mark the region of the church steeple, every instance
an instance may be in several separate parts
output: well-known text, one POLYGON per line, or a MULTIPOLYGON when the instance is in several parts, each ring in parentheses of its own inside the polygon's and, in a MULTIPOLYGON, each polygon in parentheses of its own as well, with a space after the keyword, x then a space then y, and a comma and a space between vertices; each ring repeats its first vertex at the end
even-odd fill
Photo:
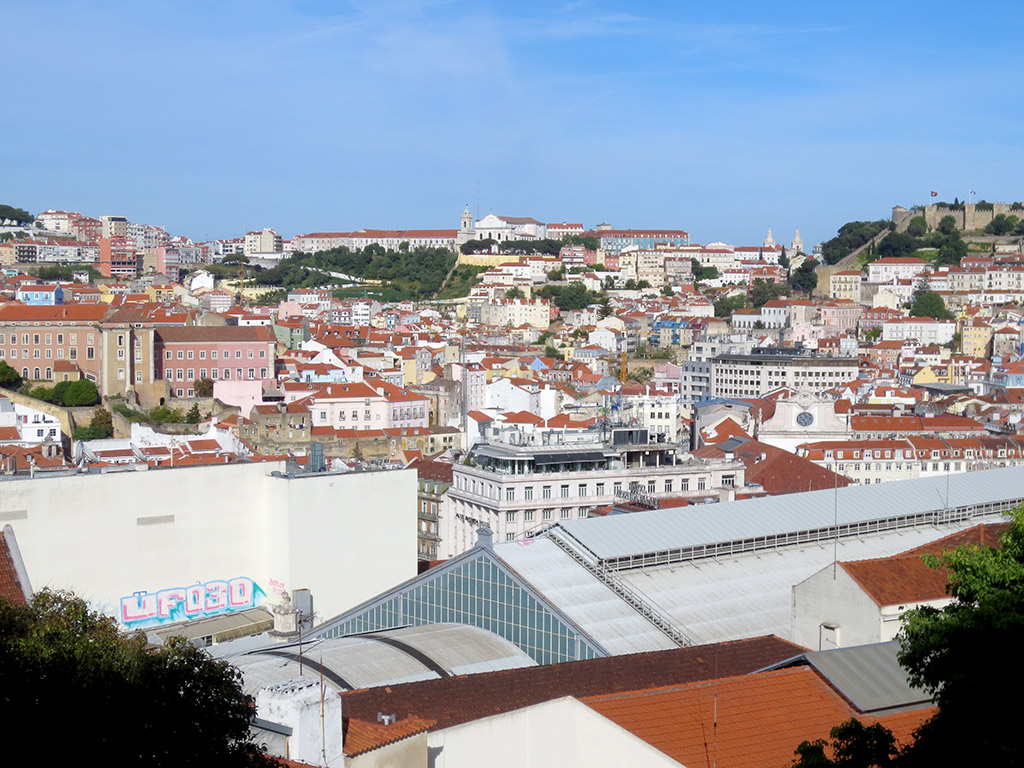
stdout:
POLYGON ((799 228, 797 228, 794 235, 792 243, 792 250, 796 253, 803 252, 803 241, 801 237, 799 228))
POLYGON ((471 213, 467 202, 467 204, 462 214, 461 221, 460 232, 463 234, 470 234, 473 230, 473 221, 471 213))
POLYGON ((763 245, 764 248, 774 248, 775 244, 771 228, 769 228, 765 239, 763 245))

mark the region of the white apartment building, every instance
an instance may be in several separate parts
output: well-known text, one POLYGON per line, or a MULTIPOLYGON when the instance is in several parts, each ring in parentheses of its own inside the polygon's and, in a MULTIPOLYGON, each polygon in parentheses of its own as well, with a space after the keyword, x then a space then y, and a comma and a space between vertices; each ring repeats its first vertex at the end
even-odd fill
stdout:
POLYGON ((876 260, 868 265, 868 283, 890 283, 897 280, 910 280, 931 269, 929 262, 915 257, 889 257, 876 260))
POLYGON ((755 397, 783 387, 819 393, 856 379, 858 375, 858 359, 849 357, 827 357, 808 354, 795 354, 789 348, 766 348, 753 350, 751 354, 723 354, 715 357, 712 365, 711 398, 734 398, 755 397))
POLYGON ((265 227, 262 231, 253 231, 246 234, 244 240, 243 252, 247 255, 262 253, 277 253, 282 252, 283 248, 282 238, 278 233, 273 230, 265 227))
POLYGON ((550 305, 547 301, 540 299, 533 300, 507 299, 485 303, 481 308, 480 320, 483 324, 499 326, 511 326, 516 327, 527 324, 537 328, 547 329, 551 324, 550 305))
POLYGON ((923 346, 936 345, 945 345, 950 343, 957 330, 956 322, 952 320, 940 320, 924 317, 908 317, 904 318, 894 318, 883 323, 882 340, 887 341, 897 341, 916 340, 923 346))
POLYGON ((715 357, 724 353, 737 354, 750 354, 755 342, 745 335, 719 336, 709 336, 705 335, 697 339, 690 348, 688 358, 682 362, 679 387, 681 403, 689 405, 711 397, 711 378, 712 362, 715 357))
POLYGON ((489 527, 496 541, 524 540, 560 521, 587 517, 591 510, 629 497, 648 501, 661 497, 705 496, 719 489, 743 487, 745 467, 741 461, 693 459, 674 442, 667 442, 641 428, 575 429, 543 429, 530 432, 495 426, 471 450, 464 463, 453 464, 453 484, 451 488, 438 557, 452 557, 474 546, 478 527, 489 527))

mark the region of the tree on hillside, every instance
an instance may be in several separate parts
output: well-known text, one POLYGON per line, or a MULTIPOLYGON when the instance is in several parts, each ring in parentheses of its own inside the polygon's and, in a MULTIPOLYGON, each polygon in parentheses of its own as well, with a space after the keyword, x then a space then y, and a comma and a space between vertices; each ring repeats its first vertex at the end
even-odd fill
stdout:
POLYGON ((873 222, 863 221, 848 222, 839 228, 837 236, 825 242, 822 247, 822 256, 826 264, 835 264, 854 250, 868 242, 879 233, 888 227, 891 222, 887 220, 878 220, 873 222))
POLYGON ((792 272, 790 276, 790 285, 796 290, 809 294, 817 287, 817 275, 816 271, 818 264, 814 259, 806 258, 797 269, 792 272))
POLYGON ((944 301, 941 295, 930 291, 921 291, 916 297, 910 311, 910 316, 921 317, 929 317, 937 319, 952 319, 953 315, 945 307, 944 301))
POLYGON ((1016 226, 1019 220, 1017 216, 1013 215, 1007 215, 1002 213, 994 216, 993 220, 985 227, 985 232, 989 234, 998 235, 1006 235, 1011 233, 1016 226))
POLYGON ((208 378, 201 378, 195 380, 193 384, 195 396, 201 398, 208 398, 213 396, 214 383, 212 379, 208 378))
POLYGON ((720 298, 714 302, 714 312, 716 317, 723 318, 730 318, 735 310, 746 307, 747 303, 747 296, 743 295, 735 295, 737 296, 725 297, 720 298))
POLYGON ((28 606, 14 606, 0 599, 0 708, 5 714, 5 727, 20 738, 10 739, 5 747, 5 761, 12 765, 30 764, 51 748, 81 755, 93 754, 106 764, 133 766, 220 765, 229 766, 273 766, 248 734, 253 702, 242 690, 238 671, 180 638, 156 650, 147 648, 145 635, 125 636, 112 618, 90 611, 84 600, 69 594, 41 591, 28 606), (57 724, 60 745, 49 745, 28 737, 44 724, 57 724))
POLYGON ((525 294, 520 287, 514 287, 505 292, 505 299, 519 299, 521 300, 526 298, 525 294))
POLYGON ((24 209, 14 207, 4 204, 0 204, 0 222, 7 220, 12 220, 18 223, 29 223, 34 220, 34 216, 24 209))
POLYGON ((95 383, 87 379, 81 379, 73 382, 61 382, 53 389, 58 401, 68 407, 86 406, 93 405, 99 402, 99 394, 95 383))
POLYGON ((752 305, 756 308, 764 305, 767 301, 789 295, 790 289, 786 283, 778 283, 762 279, 755 279, 749 292, 752 305))
POLYGON ((910 221, 906 230, 908 234, 914 237, 923 237, 927 232, 927 226, 925 218, 922 216, 915 216, 910 221))
POLYGON ((878 253, 880 257, 885 258, 909 256, 917 250, 920 244, 917 238, 907 233, 900 233, 892 232, 884 237, 878 244, 878 253))
POLYGON ((11 388, 17 388, 20 384, 21 380, 20 375, 17 371, 4 361, 0 361, 0 387, 11 388))
POLYGON ((104 437, 111 437, 113 434, 113 422, 111 412, 103 408, 97 408, 93 414, 90 423, 90 428, 102 432, 104 437))
POLYGON ((956 219, 951 215, 945 215, 940 221, 936 229, 941 233, 947 235, 954 233, 958 230, 956 219))

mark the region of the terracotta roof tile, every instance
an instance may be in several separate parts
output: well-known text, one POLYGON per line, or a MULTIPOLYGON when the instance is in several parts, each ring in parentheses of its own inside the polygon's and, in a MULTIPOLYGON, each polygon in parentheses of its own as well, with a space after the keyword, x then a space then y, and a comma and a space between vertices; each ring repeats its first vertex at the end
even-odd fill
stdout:
POLYGON ((344 751, 350 758, 373 750, 425 731, 433 725, 433 721, 414 717, 407 717, 387 725, 379 722, 346 717, 344 725, 344 751))
POLYGON ((948 572, 943 568, 929 568, 922 559, 923 554, 938 554, 964 544, 998 546, 1001 535, 1009 529, 1010 523, 1000 523, 975 526, 895 556, 868 560, 841 562, 840 565, 878 606, 907 604, 941 599, 947 597, 948 572))
POLYGON ((23 586, 20 581, 16 572, 8 541, 5 537, 4 532, 0 530, 0 598, 14 604, 27 604, 23 586))
POLYGON ((785 766, 793 762, 795 748, 804 740, 827 739, 831 728, 855 716, 868 724, 876 722, 899 724, 898 735, 907 738, 911 730, 933 714, 934 708, 919 709, 891 718, 863 718, 810 667, 798 667, 680 686, 584 699, 584 703, 682 764, 690 766, 716 764, 739 768, 758 766, 785 766))
POLYGON ((678 649, 483 673, 352 691, 342 693, 344 712, 356 718, 375 720, 377 712, 394 713, 400 718, 416 715, 433 719, 440 729, 569 695, 578 697, 632 690, 655 685, 675 684, 709 679, 719 675, 744 674, 791 657, 800 650, 797 646, 772 635, 744 640, 678 649))

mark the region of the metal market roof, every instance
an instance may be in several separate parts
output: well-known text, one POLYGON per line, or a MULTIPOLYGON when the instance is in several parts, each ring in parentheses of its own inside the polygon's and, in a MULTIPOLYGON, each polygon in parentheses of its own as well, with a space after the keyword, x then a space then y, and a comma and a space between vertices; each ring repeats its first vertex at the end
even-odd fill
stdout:
POLYGON ((915 479, 721 503, 639 512, 627 515, 573 520, 559 523, 559 527, 598 561, 735 542, 739 552, 745 543, 761 538, 797 534, 788 544, 821 539, 809 533, 831 529, 838 522, 840 534, 855 535, 868 530, 894 529, 915 524, 913 518, 932 514, 932 522, 945 522, 946 511, 964 507, 989 507, 988 512, 1009 509, 1024 499, 1024 465, 915 479), (875 527, 863 525, 875 521, 888 521, 875 527))
MULTIPOLYGON (((305 675, 318 676, 322 670, 326 684, 339 691, 536 665, 528 655, 509 642, 486 630, 461 624, 442 623, 382 631, 339 638, 316 640, 302 643, 302 670, 305 675)), ((243 673, 243 687, 249 693, 300 675, 299 644, 267 644, 263 647, 227 659, 243 673)))

